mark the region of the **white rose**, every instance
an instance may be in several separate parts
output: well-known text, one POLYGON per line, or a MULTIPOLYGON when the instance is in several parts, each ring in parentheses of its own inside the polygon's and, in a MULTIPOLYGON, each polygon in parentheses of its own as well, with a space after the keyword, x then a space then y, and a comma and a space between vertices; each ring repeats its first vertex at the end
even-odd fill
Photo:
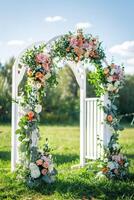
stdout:
POLYGON ((120 81, 116 81, 114 84, 116 88, 117 87, 120 85, 120 81))
POLYGON ((88 51, 83 55, 87 58, 89 57, 89 52, 88 51))
POLYGON ((51 77, 51 73, 47 73, 45 76, 45 78, 46 80, 50 78, 51 77))
POLYGON ((40 175, 40 171, 38 167, 35 163, 30 163, 29 167, 31 172, 31 177, 34 178, 38 178, 40 175))
POLYGON ((35 105, 35 111, 36 113, 40 113, 42 110, 42 106, 40 104, 36 104, 38 105, 35 105))
POLYGON ((41 87, 41 83, 37 83, 36 85, 37 89, 40 89, 41 87))
POLYGON ((113 91, 114 90, 114 86, 113 85, 109 83, 108 85, 107 83, 107 90, 109 91, 113 91))
POLYGON ((128 167, 129 163, 127 162, 123 165, 126 167, 128 167))
POLYGON ((113 80, 112 76, 110 76, 107 78, 108 82, 112 82, 113 80))
POLYGON ((104 162, 108 162, 108 158, 106 158, 105 157, 104 162))

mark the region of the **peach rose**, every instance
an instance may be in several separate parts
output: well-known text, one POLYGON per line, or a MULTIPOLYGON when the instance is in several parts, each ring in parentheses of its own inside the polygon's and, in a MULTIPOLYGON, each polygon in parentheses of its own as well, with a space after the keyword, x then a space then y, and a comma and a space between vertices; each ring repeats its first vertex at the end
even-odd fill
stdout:
POLYGON ((89 56, 92 58, 98 58, 99 57, 96 51, 95 50, 91 50, 89 56))
POLYGON ((77 55, 77 56, 81 56, 83 54, 83 50, 81 48, 77 47, 75 47, 74 50, 77 55))
POLYGON ((109 72, 109 69, 107 68, 104 69, 104 73, 106 76, 109 72))
POLYGON ((32 121, 34 116, 34 112, 33 111, 29 111, 27 115, 28 116, 28 120, 31 121, 32 121))
POLYGON ((112 68, 115 68, 116 65, 113 63, 111 65, 112 68))
POLYGON ((45 162, 41 165, 45 168, 48 168, 49 167, 49 163, 47 162, 45 162))
POLYGON ((40 72, 36 72, 35 76, 37 79, 41 79, 45 76, 40 72))
POLYGON ((107 121, 110 122, 114 121, 113 120, 113 119, 112 115, 108 115, 107 117, 107 121))
POLYGON ((43 161, 44 160, 40 159, 36 161, 36 163, 38 166, 43 164, 43 161))
POLYGON ((103 173, 107 173, 108 172, 108 168, 106 167, 105 166, 102 170, 103 173))
POLYGON ((69 52, 70 50, 69 46, 67 49, 66 47, 66 52, 69 52))

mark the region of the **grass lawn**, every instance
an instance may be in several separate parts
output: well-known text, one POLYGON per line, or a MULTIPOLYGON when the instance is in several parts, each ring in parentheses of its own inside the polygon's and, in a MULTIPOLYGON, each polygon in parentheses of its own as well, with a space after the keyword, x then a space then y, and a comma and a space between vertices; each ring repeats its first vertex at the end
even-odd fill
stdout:
POLYGON ((37 190, 31 190, 25 186, 25 184, 15 180, 13 176, 10 172, 10 152, 11 148, 10 143, 10 134, 11 128, 7 125, 1 125, 0 128, 0 200, 50 200, 71 199, 75 200, 84 199, 82 200, 91 199, 107 199, 105 200, 124 199, 130 200, 134 199, 134 128, 127 128, 123 131, 121 135, 120 140, 123 146, 123 150, 129 159, 130 163, 130 173, 128 179, 124 181, 118 181, 100 180, 96 179, 94 173, 90 172, 85 169, 71 169, 72 165, 79 163, 79 128, 76 126, 41 126, 40 131, 41 129, 42 138, 40 142, 41 146, 47 136, 54 150, 53 155, 59 172, 56 183, 52 185, 45 185, 41 188, 37 190))

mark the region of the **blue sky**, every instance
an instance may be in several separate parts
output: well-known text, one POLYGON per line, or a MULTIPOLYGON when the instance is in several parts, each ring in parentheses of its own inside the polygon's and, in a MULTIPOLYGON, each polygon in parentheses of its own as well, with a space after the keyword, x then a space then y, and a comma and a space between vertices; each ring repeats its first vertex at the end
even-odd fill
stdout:
POLYGON ((134 73, 134 22, 133 24, 134 16, 134 1, 132 0, 122 1, 124 0, 110 0, 112 1, 104 0, 0 0, 0 61, 5 62, 10 56, 17 56, 20 51, 33 42, 43 40, 47 41, 49 39, 57 35, 66 33, 70 30, 76 30, 76 24, 81 23, 81 26, 85 27, 85 31, 99 36, 100 40, 103 41, 103 45, 109 60, 114 57, 115 61, 125 64, 127 73, 134 73))

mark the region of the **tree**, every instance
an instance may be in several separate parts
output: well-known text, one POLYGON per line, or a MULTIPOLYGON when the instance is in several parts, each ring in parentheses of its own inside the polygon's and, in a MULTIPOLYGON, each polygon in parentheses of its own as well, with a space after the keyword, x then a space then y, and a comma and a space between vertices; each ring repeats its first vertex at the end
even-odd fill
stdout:
POLYGON ((120 92, 119 103, 119 109, 121 114, 130 113, 134 112, 134 75, 127 75, 125 81, 124 87, 122 88, 120 92))

